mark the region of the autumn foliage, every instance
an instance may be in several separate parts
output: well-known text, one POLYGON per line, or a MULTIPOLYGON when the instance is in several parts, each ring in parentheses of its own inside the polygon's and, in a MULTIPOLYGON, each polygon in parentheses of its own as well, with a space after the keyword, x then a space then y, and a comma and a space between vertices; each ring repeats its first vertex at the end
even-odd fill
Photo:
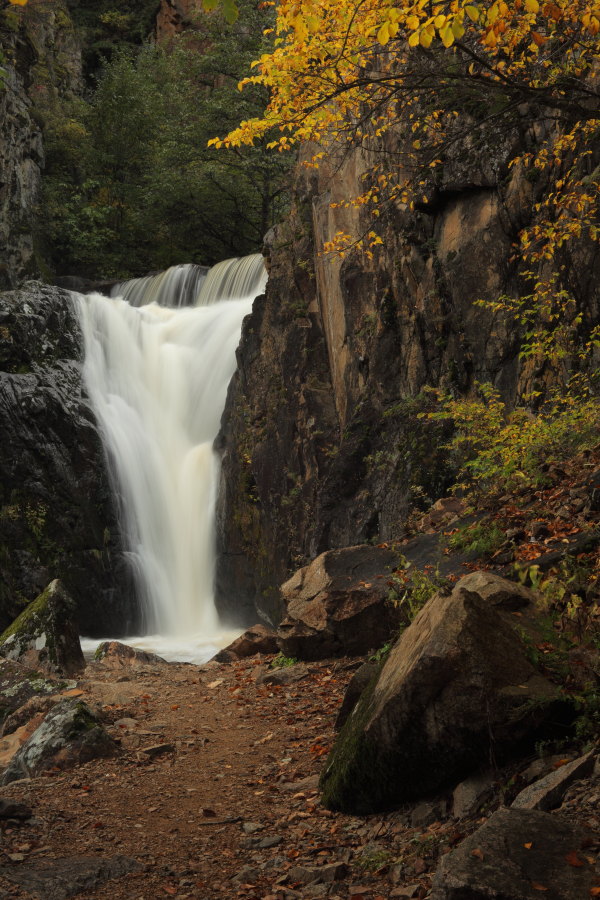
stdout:
POLYGON ((518 249, 525 288, 520 297, 498 298, 496 307, 515 319, 524 334, 523 353, 546 358, 559 369, 568 355, 590 360, 600 347, 598 325, 582 322, 578 306, 564 277, 563 250, 575 242, 598 242, 598 190, 600 186, 598 60, 600 4, 597 0, 492 0, 280 0, 272 48, 254 63, 255 70, 239 86, 258 83, 269 88, 271 101, 263 117, 245 121, 224 138, 213 140, 217 146, 237 146, 268 138, 270 148, 282 150, 299 143, 315 148, 306 166, 359 147, 369 163, 360 194, 347 202, 360 207, 369 224, 361 235, 335 234, 322 250, 341 253, 358 246, 368 258, 382 239, 377 220, 387 206, 418 207, 440 180, 449 155, 483 143, 498 145, 512 132, 522 136, 508 160, 509 171, 516 166, 531 180, 545 180, 545 188, 536 198, 530 226, 522 230, 518 249))

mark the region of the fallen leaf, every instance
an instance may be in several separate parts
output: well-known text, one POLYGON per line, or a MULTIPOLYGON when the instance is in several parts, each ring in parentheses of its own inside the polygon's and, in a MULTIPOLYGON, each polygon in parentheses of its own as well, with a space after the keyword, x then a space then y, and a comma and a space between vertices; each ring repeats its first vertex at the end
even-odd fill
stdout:
POLYGON ((223 683, 224 679, 218 679, 208 684, 207 687, 210 689, 216 688, 218 686, 223 683))
POLYGON ((471 851, 471 855, 482 860, 484 859, 484 855, 481 849, 477 848, 471 851))
POLYGON ((532 882, 531 885, 533 889, 538 891, 545 892, 549 890, 549 888, 545 886, 538 883, 532 882))
POLYGON ((177 894, 177 890, 178 889, 173 886, 169 885, 164 885, 163 887, 163 891, 169 895, 173 896, 177 894))
POLYGON ((175 704, 171 706, 171 710, 176 710, 180 708, 179 704, 175 704))
POLYGON ((578 852, 574 850, 565 855, 565 859, 571 867, 583 867, 585 864, 583 860, 581 860, 577 853, 578 852))
POLYGON ((600 886, 596 887, 592 887, 590 890, 590 896, 595 897, 600 897, 600 886))
POLYGON ((523 844, 524 848, 530 850, 532 847, 533 846, 533 842, 527 842, 523 844))

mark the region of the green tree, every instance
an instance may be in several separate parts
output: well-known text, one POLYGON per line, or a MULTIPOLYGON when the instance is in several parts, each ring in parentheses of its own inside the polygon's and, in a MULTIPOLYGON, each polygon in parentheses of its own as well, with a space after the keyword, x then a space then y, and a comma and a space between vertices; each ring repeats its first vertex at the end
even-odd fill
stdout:
POLYGON ((257 115, 268 101, 264 87, 239 95, 237 81, 260 47, 268 13, 248 1, 241 5, 237 22, 228 25, 219 11, 201 15, 195 29, 174 39, 169 47, 146 44, 137 49, 122 46, 104 66, 86 104, 66 110, 47 130, 49 169, 45 184, 45 221, 49 222, 51 266, 58 272, 120 277, 138 274, 184 261, 212 263, 224 257, 243 254, 259 249, 264 232, 280 217, 285 201, 289 156, 256 147, 224 153, 206 146, 216 127, 232 127, 241 114, 257 115))

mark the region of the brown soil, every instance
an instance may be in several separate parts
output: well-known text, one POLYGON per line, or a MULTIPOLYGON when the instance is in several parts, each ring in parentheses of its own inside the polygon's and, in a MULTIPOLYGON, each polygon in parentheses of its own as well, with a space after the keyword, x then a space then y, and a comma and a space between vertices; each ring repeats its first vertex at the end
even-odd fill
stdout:
MULTIPOLYGON (((288 686, 257 686, 256 675, 266 669, 264 657, 237 663, 199 667, 176 663, 115 670, 105 663, 91 663, 79 685, 85 700, 99 705, 112 734, 122 741, 119 756, 95 761, 68 772, 57 771, 0 789, 1 798, 30 804, 35 818, 31 824, 10 824, 1 836, 0 873, 0 898, 46 898, 43 893, 32 894, 18 887, 19 873, 41 861, 87 856, 109 859, 123 854, 142 863, 142 871, 98 883, 93 889, 68 896, 123 900, 236 898, 270 900, 299 897, 359 898, 426 897, 439 856, 453 847, 483 819, 433 821, 430 825, 411 827, 409 810, 361 818, 329 812, 319 804, 315 781, 333 737, 333 722, 346 684, 358 662, 347 660, 309 665, 306 677, 288 686), (343 863, 332 883, 310 885, 310 867, 343 863), (152 757, 144 749, 171 744, 152 757)), ((571 804, 570 817, 597 831, 600 794, 589 796, 589 786, 583 797, 571 804)))

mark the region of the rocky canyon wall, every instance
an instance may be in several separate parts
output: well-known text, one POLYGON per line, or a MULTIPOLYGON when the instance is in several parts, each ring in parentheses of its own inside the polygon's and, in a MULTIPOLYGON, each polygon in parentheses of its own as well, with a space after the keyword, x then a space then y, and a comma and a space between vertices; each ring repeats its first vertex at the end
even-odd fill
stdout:
POLYGON ((118 525, 100 438, 84 393, 81 376, 82 338, 72 296, 65 291, 31 282, 20 290, 0 294, 0 429, 3 437, 0 448, 0 631, 55 578, 61 578, 76 601, 80 628, 83 634, 100 636, 112 633, 120 624, 124 631, 136 624, 129 579, 122 560, 118 525))
MULTIPOLYGON (((290 220, 268 238, 271 274, 265 297, 257 299, 252 317, 247 320, 238 354, 240 368, 231 385, 220 442, 223 460, 219 523, 219 595, 238 597, 243 609, 255 599, 260 615, 275 622, 281 613, 278 586, 294 569, 324 550, 365 542, 383 542, 403 537, 411 510, 423 508, 443 494, 451 482, 452 461, 446 457, 442 428, 418 416, 428 407, 424 386, 442 387, 457 395, 466 395, 476 381, 493 383, 510 405, 525 391, 544 386, 548 372, 521 364, 516 325, 474 302, 522 292, 515 249, 518 233, 530 221, 545 187, 542 175, 528 176, 518 167, 509 170, 508 161, 531 137, 515 132, 481 141, 469 154, 463 148, 447 161, 442 180, 430 188, 415 211, 398 203, 384 211, 380 232, 384 240, 371 259, 357 251, 333 260, 319 251, 339 230, 358 237, 367 225, 359 211, 335 205, 361 192, 360 178, 368 161, 357 151, 340 165, 299 172, 290 220)), ((567 248, 564 259, 570 287, 586 320, 598 322, 600 261, 595 246, 580 247, 574 256, 567 248)))
POLYGON ((74 96, 81 86, 81 48, 64 0, 31 0, 25 7, 11 7, 0 12, 0 47, 4 72, 0 84, 0 237, 0 289, 14 288, 26 279, 40 275, 40 266, 36 249, 36 221, 44 162, 42 123, 45 116, 50 116, 62 99, 74 96))

